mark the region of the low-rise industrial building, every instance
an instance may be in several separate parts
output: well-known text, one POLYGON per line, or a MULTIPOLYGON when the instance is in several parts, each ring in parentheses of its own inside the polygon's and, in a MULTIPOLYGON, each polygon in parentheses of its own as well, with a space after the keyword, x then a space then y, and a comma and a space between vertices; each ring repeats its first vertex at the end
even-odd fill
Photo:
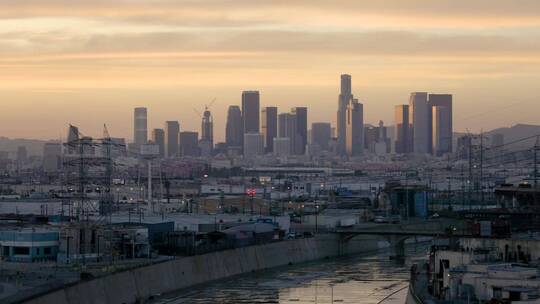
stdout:
POLYGON ((59 232, 52 230, 40 228, 9 228, 4 230, 0 231, 0 253, 3 260, 18 262, 29 262, 49 260, 54 260, 57 254, 59 245, 59 232))

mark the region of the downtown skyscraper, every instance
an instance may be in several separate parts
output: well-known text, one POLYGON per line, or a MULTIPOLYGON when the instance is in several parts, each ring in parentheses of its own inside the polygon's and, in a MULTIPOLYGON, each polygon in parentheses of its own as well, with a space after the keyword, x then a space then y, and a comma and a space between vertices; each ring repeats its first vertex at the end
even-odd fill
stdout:
POLYGON ((297 118, 296 114, 292 113, 280 113, 278 116, 278 137, 282 147, 284 146, 287 138, 288 140, 289 150, 289 154, 296 154, 296 144, 298 135, 297 128, 297 118))
POLYGON ((425 92, 415 92, 410 94, 409 105, 409 118, 412 123, 413 152, 417 154, 431 154, 431 141, 432 137, 431 130, 431 109, 428 100, 428 94, 425 92))
POLYGON ((291 109, 291 113, 296 116, 296 133, 297 135, 294 143, 294 148, 295 154, 301 155, 305 154, 305 148, 306 150, 308 128, 307 127, 307 113, 308 111, 306 107, 296 107, 291 109))
POLYGON ((138 107, 134 109, 134 135, 133 140, 134 146, 138 149, 141 145, 146 144, 148 140, 147 119, 147 108, 143 107, 138 107))
POLYGON ((406 154, 412 152, 412 140, 411 127, 409 117, 409 105, 397 105, 394 110, 395 118, 395 152, 399 154, 406 154))
POLYGON ((453 150, 453 123, 452 94, 429 94, 429 104, 431 108, 432 145, 432 153, 436 156, 441 156, 447 153, 451 153, 453 150))
POLYGON ((319 123, 312 123, 311 132, 311 144, 316 145, 323 151, 327 151, 329 146, 329 144, 331 137, 331 124, 329 123, 325 123, 321 122, 319 123))
POLYGON ((231 105, 228 109, 227 115, 226 128, 226 143, 228 147, 236 147, 241 149, 243 145, 243 124, 242 113, 239 107, 235 105, 231 105))
POLYGON ((167 121, 165 124, 165 147, 166 157, 171 158, 177 157, 180 155, 179 146, 179 140, 180 126, 178 121, 167 121))
POLYGON ((155 145, 158 145, 160 157, 164 157, 165 155, 165 133, 164 129, 156 128, 152 130, 152 140, 155 145))
POLYGON ((277 130, 278 126, 277 115, 278 110, 277 107, 264 107, 261 112, 261 132, 264 138, 265 148, 265 152, 269 153, 273 153, 273 142, 275 137, 277 137, 277 130))
POLYGON ((408 110, 408 117, 405 117, 405 112, 396 110, 396 152, 401 153, 432 154, 436 156, 441 156, 447 153, 451 153, 453 149, 453 122, 452 95, 448 94, 429 94, 425 92, 415 92, 410 95, 408 110), (401 135, 406 136, 408 132, 409 139, 405 141, 400 141, 401 135), (409 122, 409 129, 404 123, 407 118, 409 122))
POLYGON ((213 118, 210 111, 206 108, 203 114, 201 125, 201 141, 203 145, 208 147, 210 151, 210 154, 213 149, 214 144, 213 127, 213 118))
POLYGON ((346 116, 346 152, 347 156, 358 156, 364 153, 364 129, 363 108, 363 104, 359 103, 358 100, 353 98, 349 103, 347 107, 346 116))
POLYGON ((346 154, 347 124, 346 117, 347 119, 347 108, 349 104, 353 99, 351 87, 351 75, 346 74, 341 75, 340 92, 338 99, 337 122, 337 147, 338 153, 342 155, 346 154))
POLYGON ((243 91, 242 94, 242 122, 243 134, 252 133, 259 133, 260 121, 259 115, 260 111, 260 96, 258 91, 243 91))

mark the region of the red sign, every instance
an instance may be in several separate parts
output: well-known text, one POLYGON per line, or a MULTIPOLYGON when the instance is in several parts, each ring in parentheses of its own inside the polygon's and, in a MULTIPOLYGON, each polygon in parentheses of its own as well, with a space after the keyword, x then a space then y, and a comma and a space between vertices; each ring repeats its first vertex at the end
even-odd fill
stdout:
POLYGON ((254 197, 256 194, 256 189, 252 188, 248 188, 247 190, 246 188, 246 194, 251 197, 254 197))

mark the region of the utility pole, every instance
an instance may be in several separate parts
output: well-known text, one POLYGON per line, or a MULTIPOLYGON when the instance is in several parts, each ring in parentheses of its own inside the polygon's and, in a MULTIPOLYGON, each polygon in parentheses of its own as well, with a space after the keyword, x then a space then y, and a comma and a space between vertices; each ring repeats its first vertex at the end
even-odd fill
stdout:
POLYGON ((483 131, 482 129, 480 136, 480 186, 481 200, 482 206, 484 203, 484 190, 483 163, 483 156, 484 152, 483 141, 483 131))
POLYGON ((538 186, 538 152, 540 148, 540 138, 538 135, 537 137, 534 148, 534 188, 536 189, 538 186))
POLYGON ((537 137, 534 148, 534 201, 535 205, 537 204, 537 200, 538 182, 538 152, 540 148, 540 137, 537 136, 537 137))
POLYGON ((469 173, 468 182, 468 192, 469 206, 469 210, 473 209, 472 208, 471 203, 472 205, 472 195, 471 197, 472 188, 473 180, 472 182, 473 177, 472 164, 472 149, 473 139, 472 135, 469 135, 468 155, 468 164, 469 168, 468 169, 469 173))

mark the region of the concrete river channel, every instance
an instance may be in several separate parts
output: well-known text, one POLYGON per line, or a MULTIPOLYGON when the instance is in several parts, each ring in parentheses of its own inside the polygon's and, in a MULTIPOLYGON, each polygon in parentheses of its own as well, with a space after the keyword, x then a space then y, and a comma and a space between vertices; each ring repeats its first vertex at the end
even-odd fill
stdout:
POLYGON ((406 258, 401 260, 390 259, 390 252, 386 250, 381 250, 375 253, 320 261, 262 271, 241 275, 179 291, 162 296, 151 303, 158 304, 203 303, 292 303, 296 304, 311 303, 405 303, 407 292, 410 266, 414 263, 420 263, 425 259, 429 245, 426 242, 406 245, 406 258))

